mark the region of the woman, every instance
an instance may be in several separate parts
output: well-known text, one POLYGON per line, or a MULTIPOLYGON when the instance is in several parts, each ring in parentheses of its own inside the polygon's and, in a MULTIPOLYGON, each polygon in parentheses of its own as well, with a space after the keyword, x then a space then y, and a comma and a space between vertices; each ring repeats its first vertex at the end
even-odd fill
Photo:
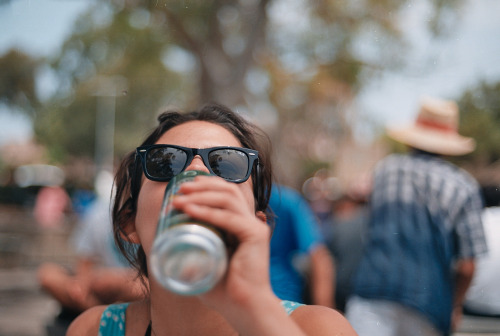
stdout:
POLYGON ((212 290, 197 296, 180 296, 166 290, 149 274, 147 262, 153 242, 164 190, 170 176, 165 169, 150 173, 148 164, 148 154, 138 155, 131 153, 125 158, 116 175, 116 194, 113 212, 113 223, 117 242, 142 275, 148 279, 147 287, 150 292, 146 300, 129 304, 94 307, 84 313, 71 325, 67 335, 192 335, 333 335, 355 335, 353 329, 339 313, 326 307, 300 305, 281 301, 274 295, 269 282, 269 249, 270 229, 266 222, 266 213, 271 183, 271 170, 268 151, 257 128, 223 106, 213 104, 187 114, 169 112, 160 114, 158 126, 140 147, 156 144, 166 144, 192 148, 209 148, 219 146, 229 146, 257 150, 259 154, 255 164, 241 169, 241 178, 234 184, 224 171, 213 169, 198 154, 189 162, 180 162, 181 170, 201 170, 218 176, 199 176, 192 182, 183 183, 181 187, 182 196, 176 197, 172 205, 196 219, 200 219, 236 237, 238 244, 230 259, 226 275, 212 290), (138 249, 131 251, 125 250, 122 239, 140 245, 138 249))

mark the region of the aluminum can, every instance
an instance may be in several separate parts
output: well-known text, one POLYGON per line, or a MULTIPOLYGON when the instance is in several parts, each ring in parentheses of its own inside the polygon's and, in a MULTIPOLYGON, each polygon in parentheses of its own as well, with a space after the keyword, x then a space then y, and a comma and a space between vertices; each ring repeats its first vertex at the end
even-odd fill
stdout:
POLYGON ((226 247, 220 231, 205 223, 191 218, 187 215, 173 208, 171 202, 179 193, 179 188, 182 183, 193 180, 196 176, 209 174, 199 171, 184 171, 173 178, 166 187, 158 224, 157 230, 150 257, 150 265, 154 278, 165 288, 180 295, 197 295, 208 291, 216 285, 226 271, 228 259, 226 247))

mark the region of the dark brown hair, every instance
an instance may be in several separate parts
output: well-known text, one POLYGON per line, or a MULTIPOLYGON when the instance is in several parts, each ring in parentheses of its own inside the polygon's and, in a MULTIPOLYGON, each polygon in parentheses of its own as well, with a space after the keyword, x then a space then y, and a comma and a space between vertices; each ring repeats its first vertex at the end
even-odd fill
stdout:
MULTIPOLYGON (((174 111, 168 111, 160 114, 157 120, 159 124, 146 138, 141 146, 155 144, 162 135, 172 128, 190 121, 207 121, 221 126, 228 130, 239 140, 243 147, 259 151, 258 166, 253 169, 251 174, 253 186, 256 211, 262 211, 268 214, 268 204, 270 195, 272 179, 272 173, 270 155, 270 141, 266 134, 256 126, 247 121, 225 106, 213 103, 204 106, 199 110, 186 113, 182 113, 174 111)), ((137 201, 141 186, 143 174, 139 159, 135 155, 135 150, 125 156, 118 169, 115 178, 115 195, 112 213, 114 238, 118 246, 131 265, 137 269, 140 275, 148 276, 148 272, 145 253, 141 246, 134 246, 124 241, 122 237, 124 226, 135 218, 137 207, 137 201)))

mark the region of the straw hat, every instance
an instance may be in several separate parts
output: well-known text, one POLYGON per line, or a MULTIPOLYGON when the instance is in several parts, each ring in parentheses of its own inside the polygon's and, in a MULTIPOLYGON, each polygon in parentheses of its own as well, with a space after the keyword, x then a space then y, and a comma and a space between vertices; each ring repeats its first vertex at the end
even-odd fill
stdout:
POLYGON ((457 156, 466 154, 475 150, 475 143, 474 139, 462 136, 458 134, 459 115, 458 105, 454 102, 432 98, 426 98, 422 100, 418 116, 412 125, 401 127, 392 127, 388 126, 386 129, 388 136, 399 142, 418 149, 433 153, 452 156, 457 156))

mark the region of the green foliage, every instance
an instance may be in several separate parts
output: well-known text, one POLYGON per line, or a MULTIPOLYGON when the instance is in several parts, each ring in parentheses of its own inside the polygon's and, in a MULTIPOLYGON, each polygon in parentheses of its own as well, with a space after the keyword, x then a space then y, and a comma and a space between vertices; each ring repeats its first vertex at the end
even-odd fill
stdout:
POLYGON ((461 117, 460 132, 475 139, 477 144, 476 151, 466 157, 480 163, 490 164, 500 159, 500 82, 492 84, 482 83, 476 87, 468 90, 460 97, 459 102, 461 117))
POLYGON ((114 14, 109 25, 102 27, 100 25, 92 26, 85 22, 91 20, 102 8, 98 6, 77 23, 77 32, 66 41, 61 54, 53 65, 61 80, 59 92, 45 107, 37 120, 35 131, 40 140, 49 146, 56 160, 64 160, 72 156, 81 156, 94 157, 96 118, 99 101, 105 97, 115 97, 115 149, 118 156, 129 150, 139 142, 145 130, 151 127, 155 117, 166 102, 179 100, 171 95, 179 90, 178 86, 184 83, 175 73, 169 72, 162 63, 162 55, 167 44, 166 37, 153 28, 138 29, 130 25, 128 18, 132 15, 131 10, 123 10, 114 14))
POLYGON ((34 108, 39 104, 35 92, 35 75, 38 61, 19 51, 15 50, 11 50, 4 55, 0 57, 0 102, 10 106, 17 107, 25 113, 32 114, 34 108))
MULTIPOLYGON (((153 124, 158 112, 172 105, 184 109, 213 100, 247 111, 248 115, 257 120, 267 113, 265 106, 277 115, 277 128, 272 136, 276 147, 287 148, 280 153, 308 153, 312 142, 333 143, 330 139, 343 140, 353 135, 345 108, 372 76, 389 66, 393 69, 404 64, 404 41, 398 28, 398 12, 411 1, 377 0, 352 1, 340 0, 295 1, 279 0, 237 1, 197 0, 171 1, 167 0, 95 2, 92 8, 78 19, 70 36, 65 42, 60 53, 50 64, 58 80, 57 92, 37 110, 34 130, 39 141, 48 146, 53 161, 64 162, 74 157, 94 157, 98 108, 105 97, 114 97, 115 108, 114 151, 117 157, 134 148, 153 124), (307 141, 293 137, 293 130, 300 129, 307 141), (369 54, 358 48, 369 46, 369 54)), ((8 92, 4 83, 0 83, 0 97, 10 102, 21 93, 34 102, 33 77, 21 74, 22 84, 8 92)), ((295 155, 286 167, 304 166, 307 172, 318 165, 312 157, 295 155)), ((16 71, 34 69, 26 59, 16 71)), ((428 0, 439 9, 444 7, 441 0, 428 0)), ((0 63, 0 69, 9 67, 0 63)))

